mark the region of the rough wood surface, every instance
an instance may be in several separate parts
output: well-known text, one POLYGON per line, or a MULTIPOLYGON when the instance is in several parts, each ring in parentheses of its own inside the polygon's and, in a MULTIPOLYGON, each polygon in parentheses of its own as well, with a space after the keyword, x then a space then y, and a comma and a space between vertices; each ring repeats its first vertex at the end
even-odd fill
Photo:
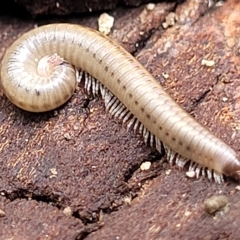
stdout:
MULTIPOLYGON (((197 180, 186 177, 185 172, 181 171, 165 162, 165 158, 144 144, 141 137, 130 132, 119 122, 108 114, 101 99, 94 99, 80 87, 69 102, 55 111, 41 114, 27 113, 12 105, 0 91, 0 239, 149 239, 239 239, 239 227, 240 221, 238 210, 240 206, 238 185, 229 179, 222 186, 204 179, 197 180), (229 204, 225 211, 210 216, 204 209, 204 200, 209 196, 223 194, 228 198, 229 204), (146 161, 152 161, 151 168, 146 171, 140 171, 140 165, 146 161)), ((230 0, 222 5, 218 4, 209 8, 205 1, 189 1, 183 4, 159 3, 151 11, 146 5, 130 9, 118 8, 109 13, 116 19, 110 36, 135 55, 177 101, 199 121, 239 152, 239 71, 240 61, 239 57, 240 5, 237 0, 230 0), (175 17, 178 21, 173 27, 163 28, 166 16, 169 24, 175 17), (214 61, 214 66, 208 67, 202 64, 202 60, 214 61)), ((11 42, 36 24, 40 25, 55 22, 73 22, 96 28, 99 14, 90 14, 86 16, 43 18, 35 20, 24 17, 2 14, 0 18, 0 59, 11 42)))

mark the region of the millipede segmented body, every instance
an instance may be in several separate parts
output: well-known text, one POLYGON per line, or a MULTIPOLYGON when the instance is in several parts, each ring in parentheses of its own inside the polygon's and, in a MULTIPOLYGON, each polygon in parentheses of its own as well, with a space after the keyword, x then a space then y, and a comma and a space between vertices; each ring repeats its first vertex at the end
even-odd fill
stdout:
POLYGON ((240 164, 236 152, 222 141, 216 137, 194 119, 177 104, 164 90, 144 67, 129 53, 106 36, 90 28, 71 24, 52 24, 37 28, 23 35, 8 49, 3 59, 1 69, 1 85, 7 97, 19 107, 29 111, 40 112, 51 110, 59 106, 69 99, 75 88, 76 81, 75 72, 71 65, 92 76, 85 83, 85 88, 90 89, 95 94, 99 89, 105 100, 107 109, 115 116, 119 117, 131 127, 140 131, 146 140, 160 149, 162 142, 167 151, 169 160, 174 161, 181 166, 191 159, 190 169, 197 172, 197 176, 205 173, 210 178, 214 177, 220 183, 222 174, 238 178, 240 170, 240 164), (46 61, 54 64, 43 74, 40 66, 40 76, 37 70, 39 61, 48 54, 50 58, 46 61))

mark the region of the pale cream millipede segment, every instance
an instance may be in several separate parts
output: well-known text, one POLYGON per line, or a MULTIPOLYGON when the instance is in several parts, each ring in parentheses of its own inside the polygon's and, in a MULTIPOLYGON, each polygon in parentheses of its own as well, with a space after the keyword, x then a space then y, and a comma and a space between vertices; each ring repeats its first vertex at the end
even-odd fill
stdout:
POLYGON ((168 160, 182 166, 190 162, 189 170, 195 172, 197 177, 204 175, 218 182, 223 182, 223 175, 239 178, 240 172, 240 164, 236 152, 201 125, 179 106, 164 90, 143 66, 128 52, 106 36, 90 28, 71 24, 52 24, 37 28, 23 35, 8 49, 3 59, 1 69, 1 85, 6 96, 19 107, 28 111, 41 112, 53 109, 61 105, 70 98, 75 89, 76 83, 76 74, 74 68, 81 69, 80 74, 85 74, 85 88, 92 91, 94 95, 98 92, 102 94, 108 111, 125 122, 129 128, 139 131, 147 142, 155 146, 160 152, 162 144, 167 152, 168 160))

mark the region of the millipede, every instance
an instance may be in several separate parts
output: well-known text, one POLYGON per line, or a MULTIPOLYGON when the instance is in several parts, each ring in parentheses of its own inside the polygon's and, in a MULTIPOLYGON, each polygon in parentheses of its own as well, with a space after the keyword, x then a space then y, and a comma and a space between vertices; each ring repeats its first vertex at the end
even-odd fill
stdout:
POLYGON ((72 24, 49 24, 32 30, 24 34, 7 49, 1 64, 1 86, 8 99, 18 107, 31 112, 40 112, 49 111, 58 107, 70 99, 76 87, 77 77, 82 79, 84 75, 86 89, 94 94, 101 94, 105 102, 106 108, 113 116, 122 120, 127 126, 142 134, 144 141, 155 147, 159 151, 166 151, 168 161, 182 167, 188 165, 190 171, 194 171, 197 178, 203 175, 220 183, 224 181, 224 176, 229 176, 239 180, 240 172, 240 163, 237 153, 229 146, 215 136, 178 105, 153 77, 130 53, 106 36, 97 31, 83 26, 72 24))

